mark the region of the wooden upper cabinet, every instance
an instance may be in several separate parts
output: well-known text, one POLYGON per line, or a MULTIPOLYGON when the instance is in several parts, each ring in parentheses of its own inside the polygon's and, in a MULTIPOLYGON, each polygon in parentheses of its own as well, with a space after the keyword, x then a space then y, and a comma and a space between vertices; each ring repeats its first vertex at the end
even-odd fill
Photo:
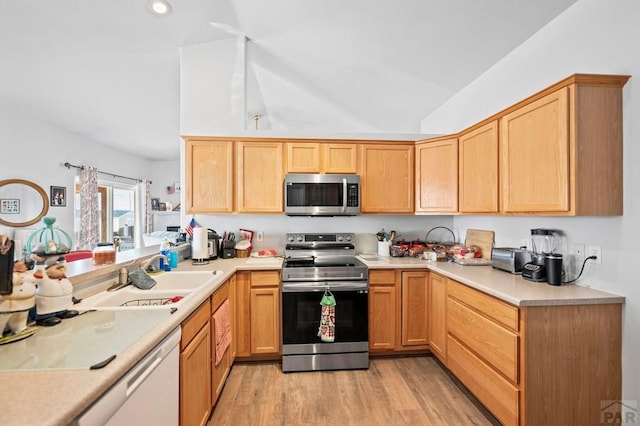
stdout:
POLYGON ((622 146, 622 89, 629 76, 581 75, 577 74, 517 105, 500 118, 500 175, 502 212, 519 214, 570 215, 621 215, 623 211, 622 146))
POLYGON ((191 214, 200 213, 233 213, 233 181, 233 141, 214 141, 191 139, 187 139, 185 143, 185 180, 185 194, 186 212, 191 214))
POLYGON ((283 184, 284 180, 283 155, 283 142, 237 142, 236 159, 237 181, 237 211, 241 213, 283 213, 283 184))
POLYGON ((498 201, 498 121, 494 120, 459 137, 459 210, 462 213, 497 213, 499 208, 498 201))
POLYGON ((568 212, 570 207, 569 196, 569 98, 569 89, 565 87, 538 100, 522 107, 504 116, 501 120, 501 152, 502 204, 504 212, 568 212))
POLYGON ((290 142, 286 144, 287 154, 286 165, 287 163, 287 173, 342 173, 349 174, 357 172, 357 145, 345 143, 322 143, 300 142, 290 142))
POLYGON ((414 145, 388 144, 362 144, 360 156, 361 192, 361 213, 413 213, 414 163, 414 145))
POLYGON ((456 213, 458 209, 458 138, 454 138, 423 143, 416 145, 417 152, 416 157, 416 212, 435 213, 456 213))

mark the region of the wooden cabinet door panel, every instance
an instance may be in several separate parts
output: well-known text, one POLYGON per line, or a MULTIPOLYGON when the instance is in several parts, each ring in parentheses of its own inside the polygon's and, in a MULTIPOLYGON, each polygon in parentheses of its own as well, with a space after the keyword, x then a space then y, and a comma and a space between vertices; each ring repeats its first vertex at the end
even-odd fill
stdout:
POLYGON ((485 360, 498 371, 514 383, 518 383, 518 336, 476 312, 462 305, 450 297, 447 302, 447 325, 448 333, 455 336, 467 346, 485 360))
POLYGON ((211 374, 210 329, 208 321, 180 354, 180 425, 206 425, 211 409, 211 374))
POLYGON ((402 272, 401 295, 402 299, 401 330, 401 342, 402 346, 418 346, 427 345, 429 341, 428 306, 428 272, 402 272))
POLYGON ((316 173, 320 172, 320 143, 300 143, 290 142, 286 144, 287 150, 287 173, 316 173))
POLYGON ((357 144, 346 144, 324 143, 321 144, 323 157, 322 161, 323 165, 322 170, 325 173, 344 173, 346 174, 357 173, 357 144))
POLYGON ((416 189, 416 212, 434 212, 453 213, 458 211, 458 139, 448 139, 441 141, 425 143, 417 146, 416 189))
POLYGON ((514 331, 518 331, 519 327, 519 315, 518 308, 500 300, 452 280, 448 280, 448 296, 456 299, 464 304, 473 308, 497 322, 514 331))
POLYGON ((459 137, 459 212, 464 213, 494 213, 498 211, 498 124, 497 120, 459 137))
POLYGON ((251 355, 280 353, 280 312, 279 308, 280 304, 279 291, 278 287, 260 287, 251 289, 251 355))
POLYGON ((233 213, 234 184, 233 173, 233 141, 209 141, 187 140, 185 146, 185 200, 187 213, 233 213))
POLYGON ((569 88, 565 87, 506 115, 500 119, 501 174, 500 179, 502 183, 502 207, 504 212, 565 212, 569 210, 569 118, 568 95, 569 88))
POLYGON ((375 285, 369 287, 369 345, 371 351, 392 351, 396 349, 396 289, 395 285, 375 285))
POLYGON ((414 147, 401 145, 397 146, 391 145, 363 144, 361 148, 361 176, 362 182, 361 195, 362 213, 412 213, 414 204, 413 200, 414 176, 414 147))
POLYGON ((251 273, 248 271, 238 271, 236 274, 236 304, 235 317, 236 331, 234 336, 236 343, 236 357, 249 357, 251 354, 251 307, 250 303, 251 295, 251 273))
POLYGON ((430 330, 429 337, 429 342, 430 348, 441 360, 446 361, 446 311, 447 289, 447 278, 432 272, 429 275, 429 308, 428 312, 429 316, 429 326, 430 330))
POLYGON ((284 180, 283 167, 283 144, 279 142, 238 142, 236 154, 237 166, 237 211, 244 213, 283 213, 283 184, 284 180))

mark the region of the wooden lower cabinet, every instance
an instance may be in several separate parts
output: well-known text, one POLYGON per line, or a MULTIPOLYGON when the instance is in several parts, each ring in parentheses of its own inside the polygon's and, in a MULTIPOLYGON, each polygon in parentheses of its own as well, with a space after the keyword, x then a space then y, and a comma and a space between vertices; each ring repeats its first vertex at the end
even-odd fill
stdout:
MULTIPOLYGON (((505 425, 531 425, 600 424, 601 401, 616 401, 621 399, 621 340, 622 304, 608 304, 529 306, 516 307, 477 290, 447 278, 445 364, 480 401, 505 425)), ((432 285, 439 281, 432 279, 432 285)))
POLYGON ((182 331, 180 361, 180 426, 205 425, 210 415, 212 406, 211 401, 211 340, 209 320, 210 312, 210 302, 208 300, 186 319, 182 326, 182 331))
MULTIPOLYGON (((217 351, 216 347, 214 315, 220 307, 225 301, 229 301, 231 292, 230 282, 228 279, 211 297, 211 309, 212 315, 210 320, 211 340, 211 363, 212 367, 211 382, 211 405, 214 406, 222 391, 223 386, 231 368, 231 357, 232 349, 231 345, 225 350, 219 363, 216 366, 217 351)), ((232 309, 230 305, 230 310, 231 322, 233 323, 232 309)))
POLYGON ((446 340, 447 336, 446 325, 447 286, 447 278, 435 273, 429 272, 429 296, 428 303, 429 307, 428 311, 429 319, 429 348, 441 361, 446 362, 446 340))
POLYGON ((394 352, 424 350, 428 349, 429 330, 428 321, 428 272, 416 270, 404 270, 384 269, 384 270, 369 270, 369 347, 371 352, 394 352))
POLYGON ((237 334, 236 356, 246 358, 255 356, 260 357, 269 357, 278 356, 281 352, 281 341, 280 336, 281 332, 280 295, 280 270, 270 270, 268 271, 239 271, 236 275, 236 312, 237 334))

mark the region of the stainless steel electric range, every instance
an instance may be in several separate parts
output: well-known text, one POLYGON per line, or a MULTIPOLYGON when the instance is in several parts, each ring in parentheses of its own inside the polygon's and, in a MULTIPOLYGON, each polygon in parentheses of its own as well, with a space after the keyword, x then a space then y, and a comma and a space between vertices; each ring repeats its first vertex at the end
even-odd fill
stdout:
POLYGON ((310 234, 296 233, 287 235, 284 264, 282 272, 282 322, 283 356, 283 372, 352 369, 367 369, 369 364, 368 323, 368 268, 355 257, 354 233, 326 234, 310 234), (323 297, 331 295, 330 301, 335 302, 332 309, 325 310, 321 303, 328 300, 323 297))

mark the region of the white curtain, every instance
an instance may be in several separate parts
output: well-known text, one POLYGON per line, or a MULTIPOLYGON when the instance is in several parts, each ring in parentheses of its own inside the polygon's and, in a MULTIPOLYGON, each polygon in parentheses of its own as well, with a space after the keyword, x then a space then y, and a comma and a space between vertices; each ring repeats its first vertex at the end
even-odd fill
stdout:
POLYGON ((145 179, 137 184, 137 193, 136 224, 135 243, 137 248, 144 247, 143 236, 145 233, 149 233, 153 231, 153 223, 151 215, 151 207, 150 184, 148 180, 145 179))
POLYGON ((97 245, 99 237, 99 208, 98 193, 97 168, 86 166, 80 170, 80 228, 79 249, 83 249, 92 250, 97 245))

